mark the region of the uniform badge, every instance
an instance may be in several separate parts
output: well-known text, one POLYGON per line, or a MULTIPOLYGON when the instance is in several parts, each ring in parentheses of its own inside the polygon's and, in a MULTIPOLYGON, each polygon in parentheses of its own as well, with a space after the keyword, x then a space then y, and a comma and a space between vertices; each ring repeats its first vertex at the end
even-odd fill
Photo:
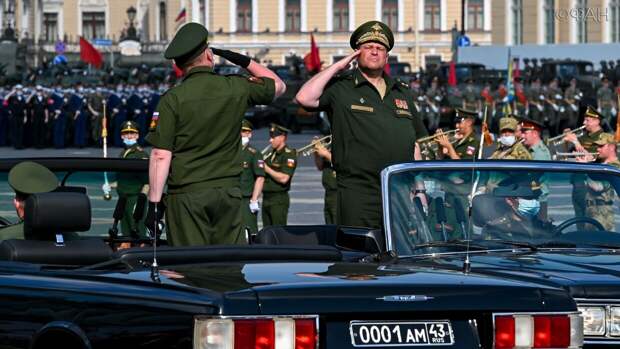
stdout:
POLYGON ((406 100, 396 99, 395 100, 395 104, 397 108, 404 109, 408 109, 408 104, 406 100))
POLYGON ((466 153, 469 155, 474 155, 475 149, 476 148, 472 146, 468 146, 466 149, 466 153))
POLYGON ((295 166, 295 159, 287 159, 287 166, 290 168, 294 168, 295 166))
POLYGON ((257 160, 257 166, 260 168, 264 168, 264 160, 257 160))
POLYGON ((150 130, 154 130, 157 126, 159 118, 159 112, 154 112, 151 119, 150 126, 149 125, 150 130))
POLYGON ((363 103, 361 104, 365 103, 365 99, 363 97, 361 98, 360 99, 360 103, 363 103))
POLYGON ((264 80, 260 78, 254 76, 250 76, 249 78, 248 76, 248 81, 253 83, 260 84, 264 84, 264 80))
POLYGON ((248 162, 245 162, 244 160, 243 164, 243 168, 248 168, 249 166, 248 162))

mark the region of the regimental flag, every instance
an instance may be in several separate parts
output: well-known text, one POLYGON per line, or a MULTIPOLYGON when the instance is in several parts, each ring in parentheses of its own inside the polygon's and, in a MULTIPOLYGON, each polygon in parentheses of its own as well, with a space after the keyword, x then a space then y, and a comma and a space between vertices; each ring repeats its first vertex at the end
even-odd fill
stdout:
POLYGON ((184 23, 187 17, 187 12, 185 7, 183 7, 180 11, 175 20, 175 21, 177 24, 181 23, 182 20, 184 23))
POLYGON ((80 37, 80 59, 85 62, 90 64, 97 68, 101 68, 103 62, 103 58, 101 54, 92 44, 82 37, 80 37))
POLYGON ((454 60, 453 59, 450 63, 449 67, 448 84, 449 86, 456 87, 458 82, 457 83, 456 69, 454 60))
POLYGON ((308 72, 313 73, 319 72, 321 68, 321 64, 319 50, 318 46, 316 44, 313 34, 311 33, 311 45, 310 51, 304 58, 304 63, 308 72))

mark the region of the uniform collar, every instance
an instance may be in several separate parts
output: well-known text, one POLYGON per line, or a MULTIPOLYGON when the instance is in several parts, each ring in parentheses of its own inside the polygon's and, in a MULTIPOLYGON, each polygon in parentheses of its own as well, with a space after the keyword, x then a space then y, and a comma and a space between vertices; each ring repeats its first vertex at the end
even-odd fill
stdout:
MULTIPOLYGON (((355 87, 358 87, 364 84, 367 84, 373 86, 364 76, 359 68, 355 69, 355 70, 353 74, 353 78, 355 85, 355 87)), ((398 85, 395 80, 384 72, 383 75, 386 85, 386 92, 398 85)))
POLYGON ((183 81, 187 80, 191 75, 199 73, 207 73, 214 74, 213 68, 206 66, 198 66, 191 69, 190 70, 185 76, 183 79, 183 81))

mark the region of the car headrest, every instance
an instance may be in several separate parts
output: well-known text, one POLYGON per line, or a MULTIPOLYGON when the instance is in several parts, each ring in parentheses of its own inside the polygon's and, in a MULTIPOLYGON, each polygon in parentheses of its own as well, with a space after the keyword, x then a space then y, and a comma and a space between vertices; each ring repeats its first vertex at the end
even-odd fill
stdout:
POLYGON ((286 226, 277 225, 273 226, 267 226, 257 233, 255 243, 259 244, 276 245, 335 245, 338 229, 338 225, 321 225, 299 226, 286 226))
POLYGON ((472 203, 472 214, 473 224, 479 227, 484 227, 489 222, 505 216, 509 212, 510 208, 503 197, 496 197, 490 194, 482 194, 474 196, 472 203))
POLYGON ((71 232, 80 232, 89 230, 91 223, 91 208, 88 196, 82 193, 74 192, 49 192, 30 195, 26 201, 24 213, 24 231, 27 239, 38 239, 53 236, 58 233, 71 232))
POLYGON ((0 242, 0 260, 57 265, 69 265, 73 266, 90 265, 103 262, 109 260, 113 252, 111 248, 101 239, 92 239, 68 241, 61 245, 56 244, 54 241, 38 241, 11 239, 0 242))

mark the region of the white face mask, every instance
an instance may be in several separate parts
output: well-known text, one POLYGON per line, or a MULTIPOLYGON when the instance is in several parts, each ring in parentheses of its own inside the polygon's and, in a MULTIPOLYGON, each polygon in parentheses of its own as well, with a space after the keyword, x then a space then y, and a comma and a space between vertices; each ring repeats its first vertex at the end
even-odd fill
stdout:
POLYGON ((246 146, 249 142, 250 141, 250 137, 242 137, 241 136, 242 146, 246 146))
POLYGON ((507 146, 512 146, 515 142, 515 136, 513 135, 509 135, 511 136, 502 136, 499 138, 499 142, 504 145, 507 146))
POLYGON ((518 201, 518 206, 517 210, 522 216, 526 217, 531 218, 537 215, 540 209, 540 203, 538 200, 534 199, 528 200, 519 198, 518 201))

